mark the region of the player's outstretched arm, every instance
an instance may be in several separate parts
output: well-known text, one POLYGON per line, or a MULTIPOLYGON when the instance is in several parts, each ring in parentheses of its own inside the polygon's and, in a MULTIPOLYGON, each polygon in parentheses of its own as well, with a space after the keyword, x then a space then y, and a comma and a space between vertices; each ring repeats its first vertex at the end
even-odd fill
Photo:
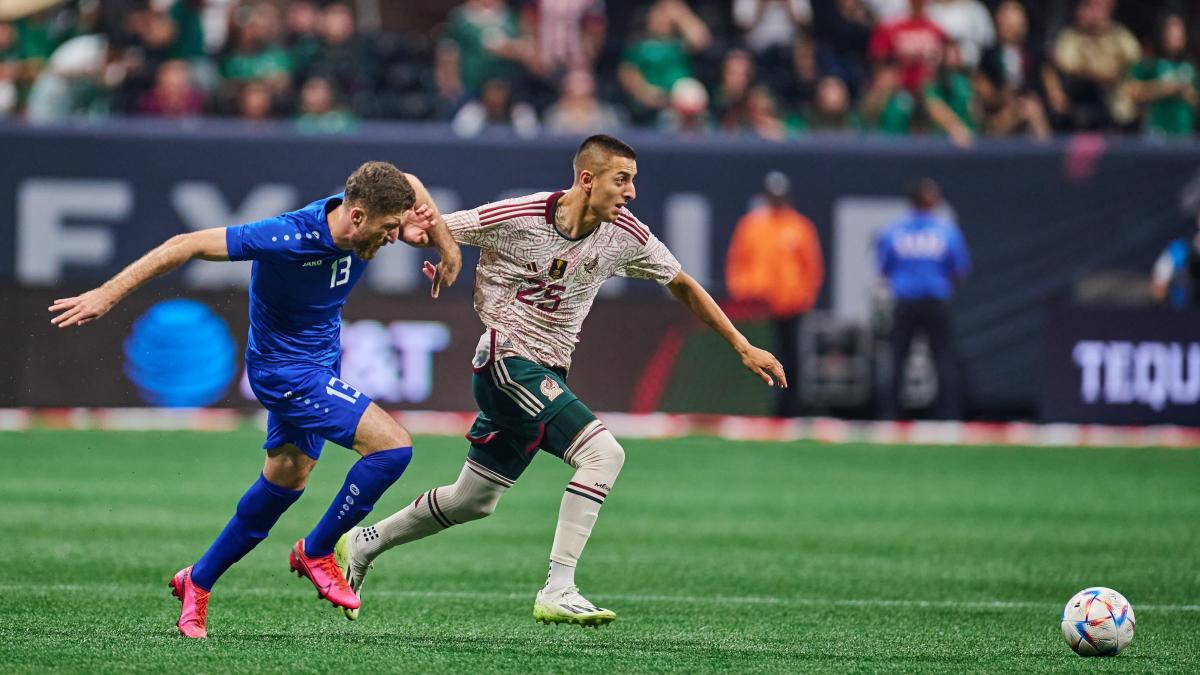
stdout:
POLYGON ((707 291, 687 273, 681 271, 666 285, 673 296, 726 340, 739 355, 744 366, 757 375, 768 385, 786 388, 788 384, 781 364, 770 352, 753 346, 735 327, 723 311, 707 291))
POLYGON ((424 229, 430 243, 438 250, 440 259, 435 272, 431 294, 434 298, 438 297, 440 287, 453 285, 461 269, 461 252, 432 197, 419 178, 411 174, 406 174, 414 190, 416 198, 414 205, 417 219, 425 222, 424 229))
POLYGON ((49 311, 57 314, 50 322, 61 328, 85 324, 104 315, 116 304, 146 282, 173 270, 193 259, 220 261, 229 260, 225 228, 213 228, 174 236, 146 254, 99 287, 77 296, 57 300, 49 307, 49 311))

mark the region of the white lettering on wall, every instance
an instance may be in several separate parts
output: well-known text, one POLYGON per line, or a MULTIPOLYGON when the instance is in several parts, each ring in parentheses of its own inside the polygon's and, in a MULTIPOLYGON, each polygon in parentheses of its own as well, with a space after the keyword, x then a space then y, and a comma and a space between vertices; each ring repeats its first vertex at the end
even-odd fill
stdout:
POLYGON ((1168 343, 1151 341, 1135 343, 1127 341, 1079 341, 1072 350, 1073 359, 1081 371, 1080 390, 1081 400, 1087 404, 1145 405, 1160 412, 1168 405, 1187 406, 1200 402, 1200 343, 1168 343))
POLYGON ((125 181, 111 180, 32 178, 22 182, 17 188, 17 214, 16 275, 19 283, 31 285, 49 285, 59 281, 65 264, 100 267, 109 263, 114 255, 115 241, 111 228, 87 222, 97 220, 112 222, 124 220, 133 209, 133 188, 125 181), (84 221, 84 223, 67 226, 67 221, 84 221))
MULTIPOLYGON (((252 189, 236 210, 231 209, 217 187, 211 183, 200 181, 186 181, 178 184, 171 190, 171 201, 186 227, 192 231, 243 224, 275 216, 295 208, 300 199, 298 191, 289 184, 263 184, 252 189)), ((213 264, 196 260, 184 267, 183 276, 186 285, 199 289, 245 288, 249 286, 251 262, 213 264)))

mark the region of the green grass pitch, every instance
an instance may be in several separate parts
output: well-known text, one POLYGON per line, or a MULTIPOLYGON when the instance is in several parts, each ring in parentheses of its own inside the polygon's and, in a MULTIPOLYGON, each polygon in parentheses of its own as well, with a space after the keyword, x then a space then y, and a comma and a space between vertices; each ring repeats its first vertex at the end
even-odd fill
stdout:
MULTIPOLYGON (((261 466, 257 433, 33 431, 0 436, 0 672, 65 671, 603 672, 652 671, 713 672, 979 672, 1198 672, 1200 662, 1200 451, 852 446, 726 442, 707 438, 626 442, 627 463, 582 560, 578 579, 586 596, 620 615, 611 627, 598 630, 534 624, 532 599, 542 580, 567 467, 547 456, 540 457, 490 518, 392 551, 380 559, 366 584, 362 619, 352 624, 287 570, 287 549, 315 523, 354 457, 331 445, 307 492, 268 538, 214 588, 207 641, 186 642, 173 627, 179 610, 166 585, 171 574, 201 555, 261 466), (1058 617, 1068 597, 1088 585, 1114 586, 1132 601, 1138 622, 1133 646, 1115 659, 1083 659, 1071 653, 1061 638, 1058 617)), ((371 516, 386 516, 427 488, 453 481, 464 458, 463 440, 420 437, 412 467, 371 516)))

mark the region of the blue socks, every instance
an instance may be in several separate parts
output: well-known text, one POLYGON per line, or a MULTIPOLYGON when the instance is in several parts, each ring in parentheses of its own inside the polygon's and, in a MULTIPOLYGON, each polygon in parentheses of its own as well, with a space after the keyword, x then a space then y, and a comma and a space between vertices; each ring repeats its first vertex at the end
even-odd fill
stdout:
POLYGON ((323 517, 305 539, 304 546, 306 555, 310 557, 320 557, 331 554, 339 537, 364 519, 380 496, 403 474, 412 457, 411 446, 382 451, 362 457, 352 466, 341 489, 323 517))
POLYGON ((271 528, 285 511, 301 496, 303 490, 292 490, 271 483, 261 475, 239 500, 235 514, 202 557, 194 564, 191 574, 192 581, 201 588, 211 590, 216 581, 229 567, 240 559, 266 537, 271 528))

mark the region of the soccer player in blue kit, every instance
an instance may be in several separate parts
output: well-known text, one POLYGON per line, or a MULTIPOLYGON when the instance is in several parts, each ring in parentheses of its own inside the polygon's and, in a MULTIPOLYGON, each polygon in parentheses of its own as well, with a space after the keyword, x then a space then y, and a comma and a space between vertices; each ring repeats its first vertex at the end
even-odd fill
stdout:
POLYGON ((262 541, 282 514, 300 497, 327 439, 361 454, 327 511, 311 532, 291 548, 290 569, 312 581, 321 597, 342 608, 357 609, 361 603, 334 560, 333 549, 340 536, 361 521, 379 498, 403 473, 412 456, 412 439, 407 431, 368 397, 340 379, 340 312, 347 296, 381 246, 402 240, 413 246, 436 246, 440 259, 432 293, 436 299, 440 286, 453 284, 461 266, 461 253, 424 186, 416 177, 384 162, 367 162, 348 178, 344 192, 316 201, 296 211, 249 224, 204 230, 172 237, 102 285, 79 296, 56 300, 49 310, 57 315, 51 321, 61 328, 83 325, 100 317, 143 283, 193 260, 254 260, 250 289, 250 328, 246 352, 247 373, 253 392, 269 413, 263 472, 239 500, 235 514, 199 561, 179 571, 168 584, 183 605, 177 628, 189 638, 206 638, 207 605, 214 582, 232 565, 262 541))

